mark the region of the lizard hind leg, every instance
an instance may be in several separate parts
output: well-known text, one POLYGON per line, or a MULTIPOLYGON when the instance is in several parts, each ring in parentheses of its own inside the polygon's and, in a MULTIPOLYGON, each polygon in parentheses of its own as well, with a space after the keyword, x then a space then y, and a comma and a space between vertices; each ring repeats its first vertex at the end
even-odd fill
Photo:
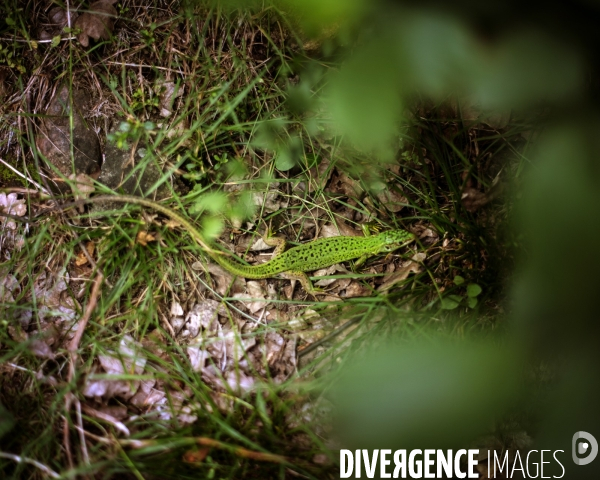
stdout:
POLYGON ((281 274, 281 276, 287 279, 292 280, 298 280, 302 285, 306 292, 314 296, 325 293, 323 289, 314 287, 308 276, 304 272, 296 271, 286 271, 281 274))

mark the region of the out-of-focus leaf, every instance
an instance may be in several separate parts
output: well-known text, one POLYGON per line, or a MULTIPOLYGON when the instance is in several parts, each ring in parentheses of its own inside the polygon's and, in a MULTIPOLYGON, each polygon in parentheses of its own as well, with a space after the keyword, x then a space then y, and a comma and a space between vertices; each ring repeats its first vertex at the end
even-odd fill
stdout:
POLYGON ((229 212, 229 217, 234 218, 240 221, 246 220, 252 218, 254 215, 256 210, 256 206, 253 202, 252 193, 248 191, 245 191, 241 193, 229 212))
POLYGON ((292 113, 300 114, 309 109, 312 103, 312 93, 310 89, 310 85, 306 82, 300 82, 298 85, 288 88, 286 102, 289 109, 292 113))
POLYGON ((450 310, 454 309, 458 307, 462 299, 462 298, 458 297, 458 299, 456 298, 451 298, 457 296, 449 296, 442 299, 441 304, 442 309, 449 310, 450 310))
POLYGON ((598 164, 600 145, 598 134, 600 123, 599 118, 584 118, 550 130, 539 140, 537 151, 531 159, 536 167, 528 178, 520 208, 520 224, 527 237, 528 264, 515 289, 519 325, 527 329, 537 345, 553 357, 561 350, 583 351, 587 342, 596 345, 600 327, 597 320, 598 276, 600 269, 600 252, 597 245, 600 234, 600 171, 598 164))
POLYGON ((409 91, 417 90, 422 93, 439 98, 465 89, 478 74, 480 63, 477 41, 465 25, 452 16, 429 12, 402 12, 394 17, 395 22, 386 27, 394 31, 396 57, 392 59, 399 65, 404 78, 400 78, 400 83, 409 91))
POLYGON ((283 147, 277 154, 275 161, 275 166, 278 170, 282 171, 286 171, 291 169, 296 165, 296 161, 292 158, 291 151, 283 147))
POLYGON ((465 340, 459 343, 446 343, 439 341, 417 344, 392 344, 375 349, 345 368, 338 383, 334 386, 332 396, 337 408, 337 432, 344 448, 443 448, 463 445, 488 429, 495 419, 509 408, 519 392, 519 355, 509 347, 487 342, 465 340))
POLYGON ((561 101, 576 94, 583 84, 583 63, 581 57, 560 41, 535 32, 530 32, 503 37, 489 44, 484 44, 466 24, 451 16, 427 11, 407 12, 391 7, 388 16, 377 25, 377 33, 356 49, 338 72, 332 73, 328 87, 331 113, 334 120, 350 142, 360 149, 383 156, 390 155, 391 142, 403 109, 402 104, 403 97, 417 92, 441 101, 449 95, 460 93, 472 93, 485 108, 509 108, 533 106, 542 101, 561 101))
POLYGON ((458 275, 456 275, 453 280, 454 284, 458 286, 462 285, 465 281, 465 280, 462 276, 458 275))
POLYGON ((475 297, 469 297, 467 300, 467 304, 469 308, 474 308, 476 307, 478 303, 478 299, 475 297))
POLYGON ((364 150, 371 151, 383 156, 390 155, 390 142, 395 132, 402 108, 401 93, 402 86, 399 82, 397 66, 393 60, 393 52, 390 48, 390 40, 381 38, 364 48, 348 61, 331 80, 329 87, 329 98, 332 116, 345 134, 349 142, 364 150))
POLYGON ((11 430, 14 425, 14 420, 12 416, 1 403, 0 406, 0 439, 7 433, 11 430))
POLYGON ((296 15, 308 32, 312 34, 318 33, 324 27, 330 25, 350 24, 360 18, 365 13, 370 3, 366 0, 278 0, 277 2, 285 9, 296 15))
POLYGON ((282 145, 277 149, 277 153, 275 163, 276 168, 282 171, 286 171, 291 169, 299 162, 303 152, 303 146, 301 140, 296 136, 291 136, 290 138, 286 139, 282 145))
POLYGON ((303 152, 303 145, 301 139, 295 134, 286 131, 286 124, 283 119, 278 118, 260 124, 256 135, 253 141, 253 145, 260 148, 271 151, 275 153, 275 165, 278 170, 283 171, 291 170, 299 161, 303 152))
POLYGON ((108 40, 113 32, 114 24, 114 19, 117 15, 117 12, 113 5, 113 0, 100 0, 91 4, 88 11, 79 16, 75 22, 75 27, 81 30, 77 37, 80 43, 86 48, 89 44, 90 37, 96 41, 101 39, 108 40))
POLYGON ((202 231, 205 237, 210 239, 216 238, 220 235, 223 230, 224 224, 223 226, 223 222, 220 218, 214 217, 205 217, 202 222, 202 231))
POLYGON ((479 285, 475 284, 469 284, 467 287, 467 296, 472 298, 476 297, 481 294, 482 290, 482 289, 479 285))
POLYGON ((262 122, 258 125, 257 132, 253 139, 252 144, 255 146, 263 149, 276 150, 278 146, 286 126, 285 121, 281 118, 276 118, 265 122, 262 122))
POLYGON ((427 95, 442 98, 449 93, 467 89, 474 78, 478 78, 480 60, 475 39, 460 22, 449 16, 402 12, 391 9, 388 21, 381 23, 377 37, 358 49, 354 54, 331 79, 329 86, 330 105, 333 118, 347 136, 348 140, 360 149, 371 151, 383 157, 390 154, 389 149, 403 109, 403 96, 416 90, 427 95))
MULTIPOLYGON (((600 396, 600 382, 598 374, 600 324, 598 320, 598 273, 600 269, 600 251, 597 246, 600 235, 600 139, 598 135, 600 120, 597 116, 585 116, 581 118, 571 117, 565 122, 548 129, 538 142, 536 151, 531 157, 533 168, 524 184, 519 217, 520 228, 525 234, 527 259, 514 289, 515 323, 519 337, 527 340, 529 353, 538 355, 551 365, 555 365, 556 378, 545 404, 546 419, 537 441, 541 448, 571 450, 570 440, 575 432, 584 430, 597 437, 600 430, 600 415, 597 407, 600 396)), ((577 468, 577 479, 599 478, 600 464, 597 459, 591 465, 577 468)))
POLYGON ((241 160, 236 158, 226 164, 227 172, 231 180, 240 180, 248 173, 248 169, 245 163, 241 160))
POLYGON ((475 90, 483 105, 490 108, 504 108, 527 107, 535 105, 540 101, 561 101, 575 94, 581 89, 584 79, 584 68, 583 61, 579 53, 547 35, 532 31, 528 31, 509 36, 489 52, 485 60, 486 68, 482 69, 482 76, 475 85, 475 90))
POLYGON ((228 204, 228 197, 224 192, 216 191, 214 192, 210 192, 202 195, 190 210, 191 213, 195 213, 203 211, 208 211, 212 213, 222 213, 228 204))

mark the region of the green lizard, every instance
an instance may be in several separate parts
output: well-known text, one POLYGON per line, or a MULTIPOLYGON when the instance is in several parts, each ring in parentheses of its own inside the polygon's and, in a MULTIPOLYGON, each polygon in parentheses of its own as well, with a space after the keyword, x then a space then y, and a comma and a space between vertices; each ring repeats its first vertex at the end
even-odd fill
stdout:
POLYGON ((262 239, 269 245, 276 247, 272 259, 265 263, 257 265, 248 265, 237 259, 230 253, 219 250, 215 243, 207 242, 191 222, 172 210, 156 202, 139 197, 122 195, 105 195, 76 201, 59 208, 61 209, 86 203, 113 202, 142 205, 159 212, 180 224, 211 258, 231 274, 250 279, 262 279, 281 275, 286 278, 299 280, 307 292, 311 294, 322 293, 322 289, 314 288, 305 272, 312 271, 352 259, 359 259, 354 265, 359 266, 369 257, 380 253, 391 252, 415 239, 412 233, 402 230, 393 230, 366 237, 340 236, 319 239, 287 249, 285 240, 278 237, 270 237, 268 231, 262 239))

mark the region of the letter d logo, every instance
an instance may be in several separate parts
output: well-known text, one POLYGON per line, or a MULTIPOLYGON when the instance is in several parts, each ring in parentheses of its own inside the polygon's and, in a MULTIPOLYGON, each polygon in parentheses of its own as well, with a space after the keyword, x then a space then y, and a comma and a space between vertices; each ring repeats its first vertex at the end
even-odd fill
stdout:
POLYGON ((592 462, 596 457, 598 453, 598 444, 594 436, 584 431, 580 431, 574 434, 572 442, 572 455, 574 463, 580 466, 586 465, 592 462), (587 453, 587 456, 580 458, 579 455, 583 455, 587 453), (579 439, 585 440, 582 442, 577 443, 579 439))

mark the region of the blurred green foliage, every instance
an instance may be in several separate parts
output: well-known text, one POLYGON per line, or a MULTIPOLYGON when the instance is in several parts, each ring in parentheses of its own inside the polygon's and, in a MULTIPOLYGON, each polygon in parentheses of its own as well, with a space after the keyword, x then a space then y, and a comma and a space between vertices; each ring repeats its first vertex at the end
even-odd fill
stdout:
MULTIPOLYGON (((484 431, 520 398, 523 408, 536 411, 540 418, 539 432, 533 432, 535 447, 570 450, 571 435, 582 429, 600 437, 600 415, 597 408, 600 392, 597 295, 600 255, 596 245, 600 232, 600 157, 597 55, 600 37, 592 19, 600 14, 598 2, 560 2, 555 6, 521 3, 516 16, 513 2, 487 4, 423 2, 418 8, 411 2, 358 2, 320 1, 317 9, 310 1, 303 7, 291 0, 280 0, 275 3, 298 17, 308 32, 336 29, 344 57, 341 68, 331 70, 326 77, 325 107, 347 142, 383 161, 395 157, 394 137, 409 103, 416 97, 437 101, 466 95, 488 111, 505 110, 523 113, 542 107, 546 113, 547 128, 541 136, 525 182, 519 186, 524 198, 515 200, 519 213, 513 224, 516 232, 525 240, 513 290, 509 328, 499 345, 466 338, 459 347, 436 340, 435 345, 400 345, 367 353, 347 370, 332 395, 337 401, 341 439, 357 447, 393 445, 397 448, 463 444, 484 431), (519 391, 524 372, 546 361, 556 373, 539 406, 533 391, 519 391)), ((600 461, 577 470, 578 478, 597 477, 600 461)), ((467 298, 478 297, 473 286, 467 298)))
POLYGON ((397 449, 450 448, 471 442, 475 436, 486 432, 499 413, 504 413, 517 399, 520 391, 519 354, 513 347, 475 339, 463 342, 447 341, 437 338, 432 340, 413 342, 390 342, 373 350, 349 365, 335 389, 334 398, 337 408, 338 431, 345 440, 346 448, 384 448, 397 449))
POLYGON ((14 424, 14 419, 12 416, 0 402, 0 438, 10 431, 14 424))

